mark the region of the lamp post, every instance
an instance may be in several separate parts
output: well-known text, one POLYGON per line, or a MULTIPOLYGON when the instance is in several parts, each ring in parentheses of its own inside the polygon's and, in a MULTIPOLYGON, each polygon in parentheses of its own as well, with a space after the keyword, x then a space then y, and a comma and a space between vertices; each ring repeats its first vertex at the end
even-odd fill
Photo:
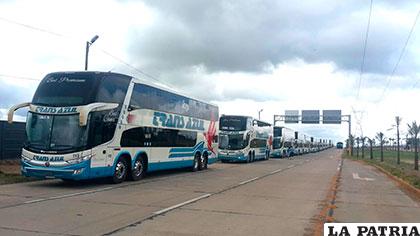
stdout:
POLYGON ((97 35, 95 35, 91 40, 86 42, 86 47, 85 62, 85 71, 89 70, 88 69, 88 61, 89 47, 100 37, 97 35))
POLYGON ((258 111, 258 120, 260 120, 260 113, 264 110, 262 109, 258 111))

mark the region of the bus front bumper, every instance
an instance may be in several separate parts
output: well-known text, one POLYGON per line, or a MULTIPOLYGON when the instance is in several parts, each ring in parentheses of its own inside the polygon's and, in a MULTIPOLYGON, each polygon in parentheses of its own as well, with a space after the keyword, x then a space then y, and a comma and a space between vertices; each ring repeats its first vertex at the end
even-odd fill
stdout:
POLYGON ((220 154, 219 153, 218 158, 220 161, 231 162, 242 162, 247 161, 247 157, 243 154, 220 154))
POLYGON ((79 180, 88 179, 90 176, 90 159, 79 163, 60 167, 48 167, 44 166, 34 165, 25 161, 21 161, 21 172, 23 176, 29 177, 33 177, 43 179, 49 179, 54 178, 74 180, 79 180))

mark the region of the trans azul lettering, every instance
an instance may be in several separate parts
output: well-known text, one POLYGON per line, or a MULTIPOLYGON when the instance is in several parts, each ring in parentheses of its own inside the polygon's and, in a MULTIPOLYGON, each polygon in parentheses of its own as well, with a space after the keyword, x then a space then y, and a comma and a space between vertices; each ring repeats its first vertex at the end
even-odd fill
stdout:
POLYGON ((161 112, 154 112, 153 123, 153 125, 171 128, 182 128, 196 130, 200 130, 204 131, 204 121, 199 119, 188 117, 189 118, 182 116, 178 115, 168 114, 161 112))
POLYGON ((50 157, 46 156, 42 156, 34 155, 33 158, 33 160, 39 161, 43 161, 48 162, 46 161, 53 162, 64 161, 64 156, 54 156, 50 157))
POLYGON ((58 114, 75 113, 77 113, 77 108, 75 107, 36 107, 36 112, 41 113, 58 114))

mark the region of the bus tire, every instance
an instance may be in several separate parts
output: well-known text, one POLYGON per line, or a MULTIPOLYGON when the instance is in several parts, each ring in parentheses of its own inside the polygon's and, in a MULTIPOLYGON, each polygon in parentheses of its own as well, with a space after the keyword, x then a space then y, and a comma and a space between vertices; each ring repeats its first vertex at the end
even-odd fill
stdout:
POLYGON ((146 161, 144 157, 143 156, 139 156, 133 164, 133 165, 130 175, 131 173, 131 178, 134 182, 135 181, 142 179, 145 176, 147 167, 146 166, 146 161))
POLYGON ((200 166, 201 154, 198 152, 197 152, 194 157, 193 161, 193 165, 191 169, 192 172, 194 172, 198 171, 200 166))
POLYGON ((201 158, 200 163, 201 164, 199 168, 200 170, 204 170, 208 168, 208 153, 206 152, 204 152, 202 156, 201 154, 201 158))
POLYGON ((117 161, 117 162, 114 168, 114 174, 113 172, 112 182, 116 184, 121 183, 126 179, 128 170, 128 164, 126 158, 124 158, 120 157, 117 161))

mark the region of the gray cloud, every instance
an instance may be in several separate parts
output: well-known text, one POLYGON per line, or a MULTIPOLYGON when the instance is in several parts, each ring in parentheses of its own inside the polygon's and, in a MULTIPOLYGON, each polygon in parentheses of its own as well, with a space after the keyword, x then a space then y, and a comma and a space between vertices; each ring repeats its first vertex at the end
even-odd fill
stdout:
POLYGON ((8 83, 4 83, 4 82, 0 80, 0 108, 7 109, 16 104, 24 102, 31 101, 36 88, 30 88, 30 89, 19 87, 21 86, 13 85, 8 83))
MULTIPOLYGON (((193 65, 204 64, 209 71, 238 71, 261 72, 263 63, 268 62, 275 64, 295 58, 301 58, 309 62, 320 62, 331 61, 337 64, 340 68, 348 70, 359 70, 369 6, 369 2, 357 1, 344 1, 321 0, 301 3, 286 1, 197 1, 158 1, 154 0, 145 2, 156 11, 159 17, 155 25, 148 30, 139 32, 133 29, 131 35, 130 54, 133 60, 138 62, 138 66, 145 68, 155 74, 193 65)), ((385 24, 383 19, 375 18, 375 9, 409 10, 407 0, 396 4, 394 0, 386 2, 375 2, 366 59, 365 72, 371 73, 388 74, 393 66, 407 36, 410 25, 406 28, 385 24)), ((406 73, 416 66, 413 53, 409 52, 405 55, 405 62, 398 72, 406 73)))

